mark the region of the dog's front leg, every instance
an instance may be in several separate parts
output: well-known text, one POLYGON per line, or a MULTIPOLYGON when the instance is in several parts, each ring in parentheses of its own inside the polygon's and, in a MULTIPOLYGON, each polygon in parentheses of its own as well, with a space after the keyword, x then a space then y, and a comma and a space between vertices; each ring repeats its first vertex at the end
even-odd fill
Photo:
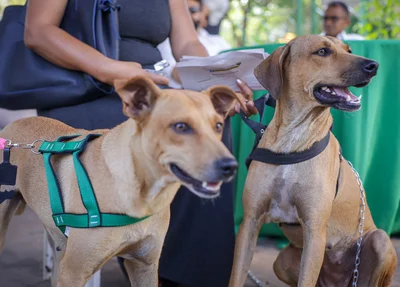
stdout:
POLYGON ((158 266, 164 239, 164 237, 150 235, 135 245, 132 251, 132 253, 129 259, 124 261, 124 264, 128 274, 130 281, 132 287, 139 287, 143 286, 150 287, 158 287, 158 266))
POLYGON ((259 232, 262 225, 265 221, 265 216, 257 217, 254 215, 245 215, 244 219, 240 226, 236 241, 234 259, 233 267, 231 273, 230 282, 229 287, 243 287, 245 283, 247 276, 248 271, 250 267, 256 245, 259 232))
MULTIPOLYGON (((297 199, 295 204, 297 208, 300 221, 303 231, 303 250, 301 258, 300 270, 298 286, 301 287, 314 287, 316 285, 324 258, 326 245, 326 236, 327 224, 331 213, 332 205, 331 201, 326 199, 329 197, 320 192, 319 197, 303 196, 297 199)), ((320 190, 325 190, 321 188, 320 190)))
POLYGON ((107 261, 113 257, 123 241, 121 236, 110 236, 110 234, 115 234, 122 233, 119 227, 113 228, 109 228, 81 229, 82 228, 71 229, 68 239, 65 253, 59 265, 57 280, 57 287, 84 287, 87 282, 107 261))
POLYGON ((315 227, 315 223, 307 222, 303 227, 303 235, 304 245, 301 260, 300 273, 298 285, 300 287, 315 287, 319 276, 324 257, 326 242, 326 227, 320 225, 315 227))

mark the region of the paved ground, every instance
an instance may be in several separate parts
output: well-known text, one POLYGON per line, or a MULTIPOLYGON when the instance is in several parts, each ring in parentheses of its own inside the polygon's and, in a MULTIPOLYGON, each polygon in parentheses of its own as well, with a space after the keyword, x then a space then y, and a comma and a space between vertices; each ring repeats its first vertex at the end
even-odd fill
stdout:
MULTIPOLYGON (((42 281, 42 274, 43 230, 41 224, 35 214, 28 208, 23 215, 14 217, 12 221, 8 233, 4 252, 0 256, 0 287, 50 287, 49 281, 42 281)), ((272 268, 272 263, 278 254, 278 250, 274 246, 274 242, 267 240, 260 240, 256 252, 252 265, 252 272, 264 282, 266 286, 280 287, 285 285, 279 282, 273 273, 272 268)), ((125 280, 115 260, 111 260, 102 270, 102 282, 101 286, 111 286, 128 287, 129 285, 125 280)), ((398 268, 392 287, 400 287, 400 268, 398 268)), ((400 239, 393 239, 397 251, 400 257, 400 239)), ((251 287, 256 286, 252 281, 248 280, 246 287, 251 287)))

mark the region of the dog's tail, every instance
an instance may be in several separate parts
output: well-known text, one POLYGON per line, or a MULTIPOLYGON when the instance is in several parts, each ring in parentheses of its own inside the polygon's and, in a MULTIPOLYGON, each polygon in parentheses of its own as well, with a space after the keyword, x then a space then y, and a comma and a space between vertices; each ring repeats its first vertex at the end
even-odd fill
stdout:
POLYGON ((15 213, 15 215, 20 215, 24 212, 26 205, 26 203, 23 198, 22 198, 15 213))

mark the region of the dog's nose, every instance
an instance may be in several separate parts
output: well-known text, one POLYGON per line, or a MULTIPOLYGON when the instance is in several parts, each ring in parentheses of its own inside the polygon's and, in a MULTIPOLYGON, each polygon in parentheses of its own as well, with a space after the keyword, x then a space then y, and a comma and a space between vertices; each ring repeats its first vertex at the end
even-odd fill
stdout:
POLYGON ((370 60, 366 60, 362 63, 362 67, 364 71, 371 74, 376 73, 377 70, 379 66, 379 64, 375 61, 370 60))
POLYGON ((223 177, 228 178, 232 176, 236 173, 238 166, 238 164, 236 160, 232 158, 226 157, 225 157, 216 161, 215 165, 218 172, 220 172, 223 177))

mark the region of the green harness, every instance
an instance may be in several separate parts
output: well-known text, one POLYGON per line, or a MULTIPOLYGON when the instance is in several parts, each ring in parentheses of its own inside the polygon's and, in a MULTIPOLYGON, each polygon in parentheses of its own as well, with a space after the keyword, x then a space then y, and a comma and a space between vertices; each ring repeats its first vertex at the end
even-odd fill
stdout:
POLYGON ((43 154, 44 163, 48 184, 50 203, 53 214, 53 219, 57 227, 65 234, 66 226, 77 228, 112 227, 124 226, 139 222, 149 217, 135 218, 122 214, 102 213, 99 208, 93 189, 92 185, 85 169, 79 159, 79 155, 83 152, 88 142, 93 139, 102 135, 100 134, 88 134, 85 138, 79 141, 68 141, 81 135, 60 136, 55 142, 44 141, 39 148, 39 152, 43 154), (53 154, 72 154, 76 175, 83 205, 87 209, 87 214, 73 214, 64 212, 64 207, 58 181, 56 177, 55 173, 51 164, 51 158, 53 154))

